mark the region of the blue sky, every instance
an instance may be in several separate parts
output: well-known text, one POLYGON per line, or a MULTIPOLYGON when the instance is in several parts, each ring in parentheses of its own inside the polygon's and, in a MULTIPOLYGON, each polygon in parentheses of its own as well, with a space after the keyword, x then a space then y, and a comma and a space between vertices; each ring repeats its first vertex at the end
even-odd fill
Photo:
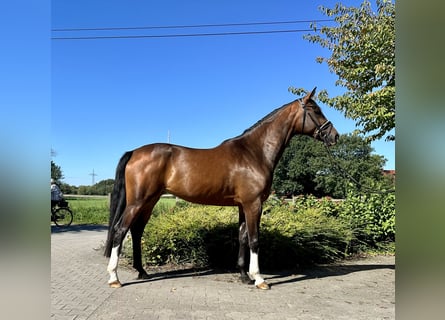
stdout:
MULTIPOLYGON (((316 56, 329 56, 329 52, 303 39, 304 32, 249 35, 81 40, 51 40, 51 148, 57 153, 51 159, 62 168, 66 183, 74 185, 91 185, 93 169, 96 174, 95 181, 113 178, 117 161, 124 152, 153 142, 166 142, 169 135, 171 143, 200 148, 214 147, 227 138, 238 135, 274 109, 298 97, 287 91, 290 86, 297 87, 327 89, 330 94, 340 94, 343 89, 335 86, 336 76, 330 73, 326 64, 315 63, 316 56)), ((311 1, 187 1, 77 1, 52 1, 51 29, 197 25, 326 19, 311 1)), ((51 37, 111 36, 185 34, 300 29, 309 29, 309 23, 298 24, 140 30, 80 31, 52 31, 51 37)), ((355 123, 334 109, 321 105, 324 112, 340 133, 349 133, 355 129, 355 123)), ((383 155, 387 160, 386 169, 394 169, 394 143, 380 141, 372 144, 376 154, 383 155)))

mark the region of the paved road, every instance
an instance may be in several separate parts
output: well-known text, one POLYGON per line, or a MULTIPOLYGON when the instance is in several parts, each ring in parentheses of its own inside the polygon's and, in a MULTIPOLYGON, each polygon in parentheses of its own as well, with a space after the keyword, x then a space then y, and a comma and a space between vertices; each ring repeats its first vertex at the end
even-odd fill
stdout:
POLYGON ((106 229, 101 226, 72 226, 65 230, 53 228, 51 234, 51 320, 117 319, 175 319, 248 319, 257 318, 278 320, 283 319, 395 319, 394 257, 377 257, 325 267, 315 268, 301 274, 279 273, 265 273, 264 276, 273 289, 267 291, 262 291, 238 282, 238 274, 214 272, 210 270, 198 272, 191 270, 184 270, 173 272, 153 272, 153 278, 147 281, 135 281, 136 273, 131 270, 119 267, 119 275, 124 287, 117 289, 107 287, 108 276, 106 270, 107 260, 102 254, 102 249, 106 236, 106 229))

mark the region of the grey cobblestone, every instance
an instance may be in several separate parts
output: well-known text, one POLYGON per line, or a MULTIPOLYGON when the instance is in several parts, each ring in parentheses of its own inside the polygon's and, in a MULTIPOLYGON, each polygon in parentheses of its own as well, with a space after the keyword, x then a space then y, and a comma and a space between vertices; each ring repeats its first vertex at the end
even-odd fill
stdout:
POLYGON ((315 269, 305 274, 273 273, 263 275, 273 289, 266 291, 261 291, 239 282, 237 274, 206 271, 195 273, 186 270, 175 273, 155 273, 152 279, 144 281, 134 280, 136 273, 126 268, 119 267, 119 276, 124 286, 118 289, 110 289, 107 284, 108 276, 106 270, 107 260, 102 254, 102 246, 106 237, 106 230, 102 227, 91 227, 73 226, 64 231, 53 228, 51 238, 51 320, 145 319, 198 319, 248 319, 257 318, 278 320, 287 319, 394 319, 395 300, 394 287, 394 257, 379 257, 315 269))

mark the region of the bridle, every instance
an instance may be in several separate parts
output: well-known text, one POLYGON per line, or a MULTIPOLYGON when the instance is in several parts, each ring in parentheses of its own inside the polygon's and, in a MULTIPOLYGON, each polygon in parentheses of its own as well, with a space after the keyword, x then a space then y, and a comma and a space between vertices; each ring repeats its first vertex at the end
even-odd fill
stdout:
POLYGON ((302 99, 300 99, 299 102, 302 107, 304 111, 303 115, 302 132, 304 132, 304 128, 306 120, 306 114, 309 116, 316 127, 316 129, 313 134, 314 139, 315 138, 319 138, 326 144, 328 143, 327 138, 329 135, 332 129, 333 125, 332 125, 331 121, 327 120, 321 125, 316 121, 312 115, 312 114, 307 112, 306 106, 302 99))
POLYGON ((341 167, 337 161, 335 161, 334 156, 329 148, 327 137, 330 133, 333 127, 332 123, 328 120, 321 125, 318 124, 318 123, 311 114, 307 112, 306 106, 302 98, 299 101, 304 111, 303 117, 302 132, 304 131, 304 127, 306 119, 306 113, 310 117, 316 127, 313 136, 315 138, 319 137, 323 141, 327 151, 330 160, 336 170, 346 178, 370 193, 381 194, 391 193, 395 192, 395 189, 387 190, 375 190, 371 188, 364 186, 359 182, 351 175, 347 171, 341 167), (326 132, 324 131, 329 130, 326 132))

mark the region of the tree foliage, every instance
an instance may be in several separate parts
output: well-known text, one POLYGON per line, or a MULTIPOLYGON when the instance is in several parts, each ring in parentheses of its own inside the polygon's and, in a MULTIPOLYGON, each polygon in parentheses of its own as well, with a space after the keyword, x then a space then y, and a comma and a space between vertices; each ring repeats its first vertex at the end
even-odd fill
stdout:
MULTIPOLYGON (((346 88, 348 90, 342 95, 331 98, 326 90, 320 91, 318 99, 344 113, 346 117, 356 120, 359 132, 368 135, 367 140, 372 141, 386 136, 386 140, 395 140, 395 136, 389 133, 395 126, 395 4, 389 0, 376 0, 377 12, 373 12, 370 1, 366 0, 358 7, 347 7, 339 3, 332 9, 320 5, 320 9, 326 16, 335 18, 336 26, 323 26, 320 30, 316 24, 310 25, 316 34, 308 34, 303 37, 312 43, 316 43, 331 51, 332 55, 328 57, 317 57, 316 61, 320 63, 326 62, 331 72, 338 75, 338 79, 335 84, 346 88)), ((307 90, 290 88, 291 91, 299 95, 307 90)))
POLYGON ((91 186, 83 185, 78 186, 74 186, 66 184, 61 184, 61 188, 63 192, 68 194, 91 195, 107 195, 111 193, 113 188, 114 179, 105 179, 107 180, 102 180, 91 186))
POLYGON ((90 187, 86 194, 105 195, 106 195, 112 192, 113 187, 114 183, 114 179, 105 179, 107 180, 102 180, 90 187))
POLYGON ((51 178, 55 180, 58 184, 64 178, 63 173, 61 167, 57 165, 54 161, 51 160, 51 178))
POLYGON ((363 186, 373 186, 378 183, 385 184, 385 179, 382 174, 382 169, 385 162, 383 156, 372 154, 373 149, 368 142, 359 136, 352 135, 341 135, 337 144, 330 148, 332 159, 323 144, 309 137, 303 136, 297 136, 292 139, 289 145, 285 150, 275 170, 272 188, 279 195, 287 195, 310 194, 320 197, 329 196, 336 198, 344 198, 351 188, 357 192, 363 191, 363 186), (351 184, 351 177, 355 180, 351 184))
POLYGON ((112 192, 114 181, 114 179, 109 179, 103 180, 91 186, 74 186, 63 182, 64 177, 63 172, 61 167, 51 160, 51 178, 55 180, 58 185, 60 186, 62 193, 67 194, 93 195, 106 195, 112 192))

